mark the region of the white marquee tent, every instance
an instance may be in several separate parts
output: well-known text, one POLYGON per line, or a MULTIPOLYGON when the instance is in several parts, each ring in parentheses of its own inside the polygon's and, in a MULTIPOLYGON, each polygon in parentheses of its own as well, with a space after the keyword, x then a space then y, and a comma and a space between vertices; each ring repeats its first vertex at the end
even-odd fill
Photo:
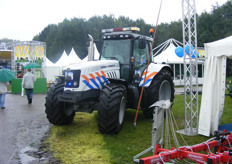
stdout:
POLYGON ((222 115, 224 106, 224 102, 226 73, 226 59, 227 57, 232 59, 232 36, 213 42, 205 44, 205 53, 206 57, 205 68, 205 75, 204 79, 202 96, 200 112, 199 121, 198 133, 205 136, 210 136, 210 133, 213 134, 214 130, 218 130, 218 126, 220 122, 220 119, 222 115))
POLYGON ((61 75, 62 75, 62 71, 63 67, 64 67, 70 64, 76 63, 80 61, 81 61, 79 57, 76 54, 73 48, 72 49, 68 57, 65 51, 63 53, 60 58, 55 64, 50 61, 47 57, 43 60, 45 60, 44 70, 45 77, 46 77, 48 82, 53 81, 55 81, 55 77, 61 75))
POLYGON ((81 60, 77 55, 74 50, 74 48, 72 48, 71 53, 70 51, 70 55, 69 53, 67 60, 68 58, 68 64, 71 65, 69 64, 74 64, 81 61, 81 60))
POLYGON ((44 75, 44 76, 47 80, 47 82, 55 81, 55 78, 58 74, 59 76, 62 71, 62 68, 59 66, 57 66, 52 62, 45 56, 44 57, 44 63, 42 67, 43 67, 44 73, 43 71, 44 75))
POLYGON ((52 62, 45 56, 44 58, 44 62, 46 65, 47 66, 54 66, 56 65, 52 62))
MULTIPOLYGON (((156 51, 156 52, 154 55, 154 62, 157 63, 165 63, 170 65, 174 73, 174 82, 176 86, 183 85, 184 85, 184 59, 182 56, 181 58, 176 55, 175 50, 177 46, 182 46, 182 43, 172 38, 157 46, 156 48, 152 49, 156 51)), ((204 61, 199 61, 198 59, 198 84, 203 84, 204 66, 204 61)))
POLYGON ((63 53, 59 59, 55 64, 57 66, 65 66, 69 64, 68 56, 66 52, 65 53, 65 49, 63 53))
POLYGON ((164 62, 169 64, 178 63, 183 63, 183 58, 178 57, 175 53, 176 46, 174 44, 170 39, 170 42, 166 49, 163 50, 158 56, 154 57, 154 61, 157 63, 162 63, 164 62))

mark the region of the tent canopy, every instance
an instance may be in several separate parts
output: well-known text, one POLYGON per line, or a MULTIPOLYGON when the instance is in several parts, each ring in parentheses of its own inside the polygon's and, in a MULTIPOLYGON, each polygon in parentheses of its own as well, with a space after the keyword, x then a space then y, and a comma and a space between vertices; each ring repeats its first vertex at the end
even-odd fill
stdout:
POLYGON ((65 66, 69 64, 68 60, 68 56, 66 52, 65 53, 65 49, 62 55, 59 60, 54 64, 57 66, 65 66))
POLYGON ((210 132, 212 135, 216 129, 217 130, 220 123, 220 119, 222 115, 224 106, 225 92, 226 69, 226 57, 232 58, 232 36, 213 42, 204 44, 205 48, 206 61, 205 64, 205 73, 203 87, 201 104, 200 111, 199 120, 198 133, 205 136, 210 136, 210 132))
POLYGON ((175 45, 171 42, 167 48, 161 52, 158 56, 154 57, 154 61, 157 63, 161 63, 164 62, 169 64, 176 63, 183 63, 183 58, 178 57, 175 53, 175 49, 176 49, 175 45))
POLYGON ((82 60, 77 56, 77 55, 74 50, 74 49, 73 47, 69 55, 68 56, 68 63, 71 64, 76 63, 82 60))
POLYGON ((232 36, 228 37, 224 39, 219 40, 214 42, 208 43, 205 44, 205 49, 207 52, 206 57, 210 57, 213 56, 218 57, 225 56, 232 59, 232 36))
MULTIPOLYGON (((184 57, 178 57, 175 52, 176 47, 178 46, 182 46, 184 45, 180 42, 172 38, 170 39, 169 39, 153 49, 155 51, 156 51, 154 55, 154 61, 157 63, 162 63, 164 62, 168 64, 183 64, 184 62, 184 57)), ((203 49, 199 47, 198 50, 199 55, 200 57, 204 57, 204 49, 203 49)), ((198 63, 202 63, 202 61, 200 60, 198 60, 198 63)), ((186 59, 186 62, 189 63, 189 59, 186 59)))
POLYGON ((43 58, 45 64, 47 64, 45 65, 49 67, 50 66, 55 66, 55 64, 48 59, 47 56, 44 56, 44 60, 43 58))

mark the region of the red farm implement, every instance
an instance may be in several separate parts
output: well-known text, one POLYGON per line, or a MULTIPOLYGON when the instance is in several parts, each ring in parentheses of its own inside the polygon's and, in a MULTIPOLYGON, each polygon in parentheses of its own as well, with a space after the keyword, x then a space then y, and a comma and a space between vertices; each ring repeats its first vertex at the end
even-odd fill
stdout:
POLYGON ((149 157, 142 158, 141 157, 140 162, 142 164, 161 163, 168 162, 173 159, 179 160, 186 159, 186 158, 194 161, 197 163, 206 163, 210 164, 223 163, 232 163, 232 149, 230 144, 232 143, 232 133, 226 132, 215 131, 215 137, 209 141, 207 141, 203 143, 192 146, 186 146, 178 148, 174 148, 171 150, 161 148, 160 144, 157 144, 156 147, 154 155, 149 157), (215 148, 213 153, 212 154, 211 149, 215 148), (198 153, 204 151, 206 152, 206 154, 200 153, 198 153))
MULTIPOLYGON (((190 146, 181 146, 175 145, 179 148, 172 147, 168 148, 164 148, 164 126, 168 129, 169 124, 165 125, 165 121, 167 124, 168 116, 170 119, 170 109, 172 104, 169 100, 163 101, 163 100, 157 102, 150 107, 154 107, 153 117, 152 130, 152 142, 151 146, 142 152, 134 156, 134 162, 138 162, 142 164, 150 164, 157 163, 162 164, 167 162, 171 162, 182 160, 188 159, 193 161, 197 163, 204 164, 206 163, 211 164, 215 164, 232 163, 232 150, 231 146, 232 140, 232 132, 220 131, 214 131, 214 137, 202 143, 196 145, 190 146), (150 151, 152 151, 153 156, 145 157, 140 157, 150 151), (164 113, 166 113, 166 122, 164 119, 164 113)), ((165 137, 167 133, 169 133, 165 132, 165 137)), ((175 131, 174 133, 173 137, 175 135, 175 131)))

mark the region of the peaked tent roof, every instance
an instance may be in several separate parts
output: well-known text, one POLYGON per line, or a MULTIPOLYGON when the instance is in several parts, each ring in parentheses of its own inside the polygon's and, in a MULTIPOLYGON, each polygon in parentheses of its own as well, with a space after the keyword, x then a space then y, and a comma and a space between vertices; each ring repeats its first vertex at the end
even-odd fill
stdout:
POLYGON ((68 63, 71 64, 76 63, 82 60, 77 56, 77 55, 74 50, 74 49, 73 47, 68 57, 68 63))
POLYGON ((47 56, 44 56, 44 59, 46 66, 50 67, 48 66, 55 66, 55 64, 48 59, 47 56))
POLYGON ((59 60, 55 63, 55 65, 60 66, 65 66, 69 65, 69 64, 68 60, 69 61, 66 51, 65 53, 65 49, 62 55, 59 60))
POLYGON ((183 56, 182 58, 178 57, 175 53, 175 48, 176 48, 174 44, 171 42, 170 41, 169 45, 163 45, 168 47, 163 47, 166 49, 163 49, 161 53, 157 56, 154 57, 154 61, 157 63, 163 63, 161 62, 170 63, 183 63, 183 56))
MULTIPOLYGON (((172 38, 164 42, 152 50, 156 51, 154 55, 154 60, 156 63, 160 63, 164 62, 168 64, 180 64, 184 63, 184 59, 183 57, 181 58, 176 55, 175 50, 177 46, 181 46, 184 45, 180 42, 172 38)), ((204 57, 205 52, 204 49, 203 49, 199 47, 198 49, 199 55, 200 57, 204 57)), ((198 60, 199 63, 203 63, 205 61, 201 60, 198 60)), ((187 64, 189 61, 189 59, 187 59, 187 64)))

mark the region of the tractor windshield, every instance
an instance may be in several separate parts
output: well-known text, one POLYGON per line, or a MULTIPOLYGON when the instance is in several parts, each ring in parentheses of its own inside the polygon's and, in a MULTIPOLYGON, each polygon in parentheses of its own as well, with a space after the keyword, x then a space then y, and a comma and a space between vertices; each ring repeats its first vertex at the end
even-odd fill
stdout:
POLYGON ((129 76, 130 60, 130 54, 131 40, 127 39, 129 40, 104 40, 102 49, 101 60, 110 60, 114 59, 119 61, 120 65, 120 78, 124 79, 127 81, 129 80, 129 76))
POLYGON ((130 44, 131 44, 130 40, 104 40, 102 49, 101 60, 105 60, 114 59, 118 60, 120 63, 121 64, 129 64, 130 54, 130 44))

